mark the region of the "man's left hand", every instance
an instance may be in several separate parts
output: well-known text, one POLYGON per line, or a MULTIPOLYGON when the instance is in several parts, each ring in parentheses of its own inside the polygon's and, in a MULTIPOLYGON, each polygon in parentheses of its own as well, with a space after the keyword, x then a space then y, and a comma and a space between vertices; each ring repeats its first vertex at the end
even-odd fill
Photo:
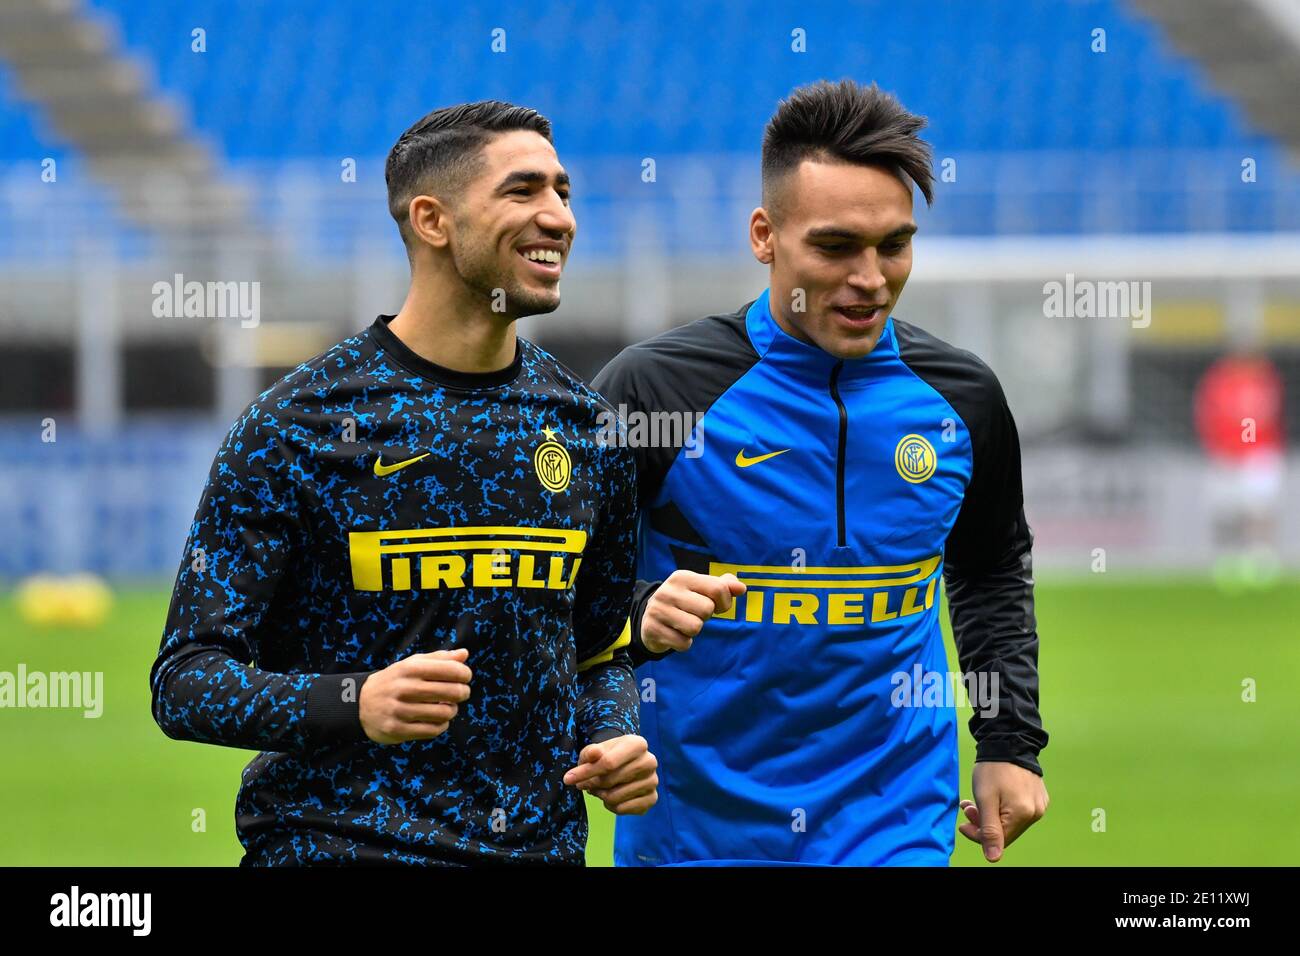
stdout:
POLYGON ((657 759, 649 752, 646 740, 639 735, 624 735, 586 746, 580 753, 578 765, 566 772, 562 782, 591 793, 603 802, 606 808, 616 814, 645 814, 657 801, 657 759))
POLYGON ((958 831, 974 842, 982 844, 987 862, 998 862, 1004 849, 1045 814, 1050 801, 1042 777, 1013 763, 996 761, 985 761, 975 763, 972 778, 975 800, 964 799, 959 803, 968 821, 959 826, 958 831))

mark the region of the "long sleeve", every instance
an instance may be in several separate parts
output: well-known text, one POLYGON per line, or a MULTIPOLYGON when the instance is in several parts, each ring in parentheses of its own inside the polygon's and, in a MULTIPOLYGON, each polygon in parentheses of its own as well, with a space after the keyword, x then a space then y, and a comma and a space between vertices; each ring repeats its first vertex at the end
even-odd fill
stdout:
MULTIPOLYGON (((603 368, 593 381, 593 386, 621 415, 626 411, 642 414, 661 410, 643 396, 643 391, 654 391, 644 379, 634 348, 625 350, 603 368)), ((633 493, 638 516, 644 513, 657 492, 676 450, 653 447, 644 442, 630 442, 630 449, 635 465, 635 488, 633 493)), ((662 582, 635 579, 629 619, 628 656, 633 669, 646 662, 659 660, 674 652, 651 653, 641 641, 641 625, 645 610, 652 596, 662 582)), ((626 423, 620 420, 617 427, 625 434, 626 423)))
POLYGON ((366 739, 359 720, 359 693, 367 674, 277 673, 257 668, 260 628, 296 551, 300 554, 307 541, 294 490, 292 456, 265 413, 254 404, 234 426, 216 456, 185 547, 159 651, 150 675, 153 717, 171 738, 268 751, 303 752, 337 743, 366 739))
POLYGON ((1019 442, 1015 424, 1000 386, 994 378, 986 417, 972 425, 974 463, 972 478, 945 552, 945 583, 955 643, 962 672, 985 678, 988 691, 995 691, 995 708, 987 701, 973 701, 975 712, 968 725, 976 743, 976 761, 1008 761, 1042 775, 1037 757, 1048 741, 1038 710, 1038 648, 1032 576, 1032 534, 1024 515, 1019 442))
POLYGON ((631 641, 629 647, 629 655, 634 668, 648 661, 660 660, 672 653, 671 650, 660 653, 651 652, 643 643, 641 639, 642 620, 648 605, 655 592, 663 581, 647 581, 638 579, 635 583, 629 620, 631 629, 631 641))
POLYGON ((629 611, 634 582, 636 498, 635 463, 629 449, 612 445, 599 449, 605 465, 607 493, 597 532, 584 554, 576 585, 574 627, 578 650, 578 678, 580 686, 577 720, 579 741, 584 745, 639 731, 639 698, 629 652, 630 636, 629 611))

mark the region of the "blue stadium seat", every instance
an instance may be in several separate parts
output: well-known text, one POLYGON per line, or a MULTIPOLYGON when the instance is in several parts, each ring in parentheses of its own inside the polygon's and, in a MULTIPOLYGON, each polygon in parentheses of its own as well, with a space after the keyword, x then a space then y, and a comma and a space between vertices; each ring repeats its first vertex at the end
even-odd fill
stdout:
MULTIPOLYGON (((588 4, 559 0, 507 6, 479 1, 417 5, 371 0, 192 0, 184 5, 152 0, 89 0, 89 9, 119 24, 126 51, 154 68, 159 90, 185 106, 194 129, 233 163, 305 156, 323 160, 382 158, 403 128, 432 107, 494 95, 539 107, 552 118, 564 158, 755 152, 766 119, 777 101, 798 84, 820 77, 877 80, 930 120, 929 135, 939 157, 1004 151, 1225 150, 1281 163, 1278 147, 1250 127, 1238 106, 1208 86, 1198 68, 1170 46, 1159 29, 1122 0, 1058 3, 1005 0, 911 4, 869 0, 849 6, 785 0, 731 0, 707 6, 672 0, 652 5, 588 4), (1091 52, 1091 31, 1100 25, 1108 32, 1106 53, 1091 52), (491 30, 507 30, 507 53, 491 52, 491 30), (806 30, 807 53, 791 51, 791 30, 806 30), (191 30, 206 30, 207 52, 191 51, 191 30)), ((14 100, 8 76, 0 66, 0 163, 67 154, 32 106, 14 100)), ((1088 196, 1098 188, 1097 164, 1085 163, 1072 178, 1056 174, 1051 158, 1033 168, 1054 183, 1054 197, 1026 227, 1053 232, 1080 228, 1088 196)), ((963 191, 961 201, 935 212, 938 231, 973 234, 988 230, 993 200, 963 191)), ((1132 212, 1135 221, 1186 229, 1168 195, 1132 212)), ((1243 228, 1278 228, 1257 194, 1231 216, 1243 228)), ((1152 187, 1188 175, 1165 162, 1152 187)), ((14 244, 0 225, 0 255, 14 244)))

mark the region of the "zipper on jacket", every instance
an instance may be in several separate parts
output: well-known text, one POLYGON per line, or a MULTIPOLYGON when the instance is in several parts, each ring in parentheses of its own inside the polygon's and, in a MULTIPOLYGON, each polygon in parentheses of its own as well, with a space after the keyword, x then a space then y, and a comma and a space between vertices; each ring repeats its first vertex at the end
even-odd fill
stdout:
POLYGON ((837 383, 843 364, 842 360, 836 363, 831 372, 829 387, 830 393, 837 406, 839 414, 839 427, 836 472, 836 490, 838 547, 846 547, 846 532, 844 498, 845 472, 845 458, 848 420, 847 412, 838 392, 837 383))

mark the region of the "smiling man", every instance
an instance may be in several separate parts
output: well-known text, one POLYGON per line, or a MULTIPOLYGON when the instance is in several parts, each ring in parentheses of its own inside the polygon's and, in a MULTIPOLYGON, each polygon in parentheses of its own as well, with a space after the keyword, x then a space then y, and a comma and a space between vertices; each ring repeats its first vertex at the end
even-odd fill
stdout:
POLYGON ((632 654, 644 686, 641 720, 662 768, 661 800, 653 812, 617 824, 615 856, 620 865, 753 863, 945 866, 953 850, 959 791, 954 696, 939 622, 938 580, 945 582, 962 674, 969 678, 977 758, 961 831, 993 862, 1048 806, 1037 755, 1047 742, 1037 711, 1037 642, 1030 563, 1032 538, 1023 511, 1016 428, 998 381, 985 363, 892 315, 912 267, 913 188, 931 199, 930 148, 916 136, 925 123, 886 93, 847 81, 802 87, 779 106, 762 143, 763 205, 752 213, 749 236, 754 256, 769 268, 769 289, 734 314, 711 316, 624 350, 593 383, 612 403, 638 412, 699 414, 707 453, 692 457, 673 447, 637 447, 641 533, 632 654))
POLYGON ((259 397, 236 423, 216 457, 190 533, 151 681, 154 718, 172 738, 261 750, 245 770, 235 812, 246 865, 387 864, 583 863, 587 830, 582 790, 594 791, 615 814, 644 813, 656 800, 655 760, 637 732, 637 698, 627 650, 634 553, 634 463, 630 452, 599 440, 607 405, 546 353, 515 334, 518 317, 553 311, 576 224, 547 119, 532 110, 490 100, 436 110, 405 131, 387 158, 389 204, 411 260, 411 286, 403 307, 302 365, 259 397))

